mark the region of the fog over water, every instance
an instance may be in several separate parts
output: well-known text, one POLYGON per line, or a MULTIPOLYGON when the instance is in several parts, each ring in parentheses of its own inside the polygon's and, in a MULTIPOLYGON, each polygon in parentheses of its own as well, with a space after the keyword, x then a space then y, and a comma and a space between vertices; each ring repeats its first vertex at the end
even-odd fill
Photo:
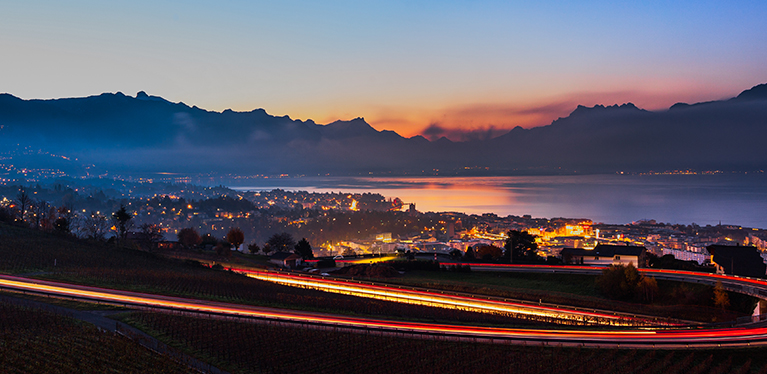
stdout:
POLYGON ((261 179, 246 186, 231 186, 239 190, 268 190, 277 188, 315 192, 376 192, 388 197, 398 197, 407 203, 415 203, 419 211, 454 211, 472 214, 495 213, 501 216, 512 215, 550 218, 559 217, 592 219, 596 222, 625 224, 642 219, 654 219, 658 221, 685 224, 696 223, 700 225, 730 224, 748 227, 767 228, 767 174, 675 175, 616 175, 478 177, 332 177, 261 179))

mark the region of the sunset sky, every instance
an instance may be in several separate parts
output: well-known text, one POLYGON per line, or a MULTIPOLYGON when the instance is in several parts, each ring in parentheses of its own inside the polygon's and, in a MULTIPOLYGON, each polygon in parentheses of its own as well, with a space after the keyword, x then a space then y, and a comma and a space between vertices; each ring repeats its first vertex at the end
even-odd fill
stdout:
POLYGON ((268 113, 324 123, 363 116, 374 128, 394 130, 403 135, 442 134, 458 139, 470 130, 484 135, 517 126, 535 127, 569 114, 577 104, 589 105, 632 102, 645 109, 663 109, 679 101, 692 102, 728 98, 767 79, 767 2, 761 1, 577 1, 518 2, 514 1, 141 1, 0 1, 0 90, 24 98, 50 98, 84 96, 119 91, 133 96, 138 90, 214 111, 265 109, 268 113))

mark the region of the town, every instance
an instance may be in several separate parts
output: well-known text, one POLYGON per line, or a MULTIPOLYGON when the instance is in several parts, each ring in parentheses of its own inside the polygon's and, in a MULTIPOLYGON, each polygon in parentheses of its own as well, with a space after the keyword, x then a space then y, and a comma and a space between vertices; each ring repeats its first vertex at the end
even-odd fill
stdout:
POLYGON ((710 264, 710 254, 705 248, 712 245, 734 245, 755 246, 767 263, 767 230, 720 224, 703 226, 641 220, 627 224, 598 223, 586 218, 535 218, 528 215, 503 217, 490 213, 471 215, 458 212, 419 212, 416 202, 404 202, 395 197, 388 198, 376 193, 319 193, 278 189, 267 191, 240 191, 222 186, 205 187, 188 184, 92 178, 88 179, 58 179, 24 187, 15 184, 0 187, 0 207, 8 211, 20 209, 20 190, 27 198, 23 211, 39 226, 65 216, 68 230, 77 236, 105 239, 115 234, 111 215, 122 206, 132 215, 133 228, 157 231, 156 241, 171 245, 181 230, 190 228, 217 241, 223 241, 228 231, 236 227, 243 231, 244 241, 235 250, 264 249, 264 243, 274 234, 287 233, 296 238, 305 238, 311 243, 314 257, 408 253, 460 257, 482 246, 503 248, 508 231, 523 231, 534 236, 539 258, 555 262, 568 261, 561 251, 566 248, 592 250, 599 244, 643 247, 656 258, 671 255, 676 259, 698 265, 710 264))

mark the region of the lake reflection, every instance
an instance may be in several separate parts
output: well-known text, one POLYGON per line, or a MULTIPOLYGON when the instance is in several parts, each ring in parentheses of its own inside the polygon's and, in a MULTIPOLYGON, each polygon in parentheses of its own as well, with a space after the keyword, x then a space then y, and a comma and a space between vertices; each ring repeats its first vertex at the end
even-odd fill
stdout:
POLYGON ((543 176, 487 177, 364 177, 354 178, 340 177, 273 179, 261 179, 247 186, 232 186, 239 190, 261 190, 279 188, 287 190, 301 190, 313 192, 376 192, 388 197, 398 197, 408 203, 414 202, 419 211, 453 211, 477 214, 492 212, 502 216, 530 214, 534 217, 590 218, 597 222, 614 223, 627 223, 641 219, 654 219, 660 222, 710 224, 721 223, 763 228, 767 227, 767 177, 763 174, 729 174, 725 175, 652 175, 648 176, 626 175, 543 176))

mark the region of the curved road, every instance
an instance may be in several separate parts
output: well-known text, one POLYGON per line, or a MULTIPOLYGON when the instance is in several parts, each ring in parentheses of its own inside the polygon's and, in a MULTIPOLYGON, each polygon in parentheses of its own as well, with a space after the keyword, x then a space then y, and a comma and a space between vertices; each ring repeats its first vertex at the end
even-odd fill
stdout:
MULTIPOLYGON (((763 279, 736 276, 678 270, 639 268, 639 272, 657 279, 671 280, 687 282, 701 283, 713 285, 720 281, 727 290, 741 293, 760 298, 767 298, 767 282, 763 279)), ((520 272, 553 273, 585 274, 596 275, 600 274, 605 267, 578 266, 568 265, 531 265, 497 264, 459 263, 441 263, 446 266, 455 265, 469 265, 473 271, 520 272)))
POLYGON ((680 326, 694 323, 673 322, 663 318, 600 310, 558 306, 546 304, 538 304, 528 301, 515 300, 444 291, 438 291, 393 285, 384 283, 363 282, 340 278, 322 277, 314 275, 257 269, 229 268, 231 270, 261 280, 297 287, 317 289, 323 291, 406 303, 491 313, 503 313, 526 316, 534 319, 538 317, 559 319, 565 323, 572 321, 585 325, 642 326, 680 326))
MULTIPOLYGON (((308 325, 356 330, 376 331, 385 334, 422 337, 427 336, 449 339, 569 346, 635 348, 685 348, 738 347, 767 345, 767 328, 758 326, 716 329, 655 329, 611 330, 552 330, 503 328, 408 322, 369 318, 359 318, 320 313, 249 306, 108 289, 1 275, 0 288, 18 291, 95 301, 101 301, 141 307, 180 310, 200 313, 296 323, 308 325)), ((767 282, 727 277, 729 283, 767 290, 767 282)))

